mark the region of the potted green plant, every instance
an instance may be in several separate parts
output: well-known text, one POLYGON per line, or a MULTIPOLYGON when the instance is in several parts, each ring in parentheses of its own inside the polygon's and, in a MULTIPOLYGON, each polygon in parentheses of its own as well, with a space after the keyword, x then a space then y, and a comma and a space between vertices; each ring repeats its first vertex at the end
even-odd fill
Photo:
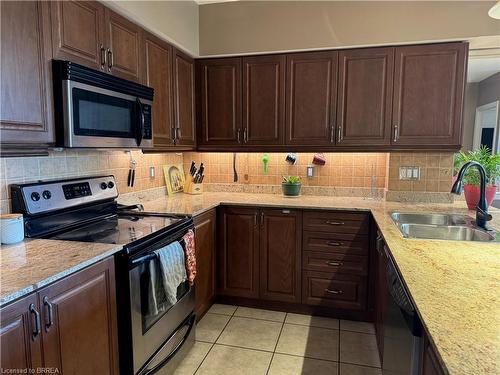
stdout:
MULTIPOLYGON (((500 175, 500 154, 492 154, 488 147, 482 146, 479 149, 465 153, 461 151, 456 157, 456 165, 460 165, 460 167, 467 162, 474 161, 480 163, 485 169, 487 177, 486 198, 488 205, 491 205, 497 190, 496 180, 500 175)), ((479 200, 480 192, 479 188, 480 182, 479 172, 476 169, 470 168, 464 177, 464 193, 468 208, 471 210, 475 209, 479 200)))
POLYGON ((301 185, 301 181, 299 176, 283 176, 282 187, 283 195, 286 196, 298 196, 300 195, 301 185))

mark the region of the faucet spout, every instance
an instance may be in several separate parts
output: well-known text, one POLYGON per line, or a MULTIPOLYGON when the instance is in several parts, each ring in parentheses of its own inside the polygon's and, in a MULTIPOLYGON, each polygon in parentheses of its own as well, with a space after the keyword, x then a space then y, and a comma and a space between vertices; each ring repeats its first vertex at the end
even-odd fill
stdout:
POLYGON ((480 177, 480 197, 478 203, 476 207, 476 224, 477 226, 487 230, 486 222, 493 218, 488 213, 488 208, 486 200, 486 189, 487 179, 486 172, 483 166, 479 163, 472 161, 464 164, 460 170, 458 174, 457 179, 454 184, 450 192, 457 195, 460 195, 463 189, 463 179, 467 171, 471 167, 475 167, 479 171, 480 177))

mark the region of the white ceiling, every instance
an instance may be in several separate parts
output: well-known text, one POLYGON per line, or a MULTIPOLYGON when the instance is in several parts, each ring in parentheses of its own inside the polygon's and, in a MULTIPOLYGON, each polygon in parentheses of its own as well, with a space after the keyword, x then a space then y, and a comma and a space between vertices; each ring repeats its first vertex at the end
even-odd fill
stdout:
POLYGON ((467 82, 479 82, 483 80, 500 71, 500 56, 491 56, 493 57, 481 58, 470 58, 468 62, 468 67, 467 82))

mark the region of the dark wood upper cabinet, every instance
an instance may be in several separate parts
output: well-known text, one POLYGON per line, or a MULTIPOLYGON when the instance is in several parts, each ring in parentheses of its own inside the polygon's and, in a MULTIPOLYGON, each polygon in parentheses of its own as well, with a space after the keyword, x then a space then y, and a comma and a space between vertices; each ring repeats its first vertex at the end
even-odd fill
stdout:
POLYGON ((218 224, 217 274, 218 278, 217 289, 219 295, 252 298, 259 298, 259 210, 254 208, 224 207, 220 212, 218 224))
POLYGON ((241 58, 223 58, 225 59, 203 60, 197 61, 197 85, 200 114, 198 118, 200 134, 199 143, 202 145, 229 145, 234 146, 242 143, 241 114, 241 69, 242 63, 241 58))
POLYGON ((199 320, 210 307, 216 295, 215 272, 216 229, 216 211, 213 209, 194 218, 197 268, 197 274, 195 279, 196 289, 196 304, 195 311, 199 320))
POLYGON ((174 100, 176 137, 176 144, 182 146, 195 146, 196 140, 195 107, 195 100, 194 95, 195 91, 194 72, 194 60, 185 54, 174 48, 173 59, 174 100))
POLYGON ((338 146, 353 146, 362 145, 366 146, 390 144, 392 107, 392 99, 394 64, 394 48, 369 48, 339 51, 339 72, 337 110, 337 131, 336 140, 338 146))
POLYGON ((107 58, 107 63, 108 71, 117 76, 126 79, 141 83, 141 52, 142 48, 141 37, 142 28, 118 14, 106 8, 105 13, 105 37, 108 43, 107 58))
POLYGON ((38 292, 42 314, 44 362, 45 367, 58 368, 60 373, 77 375, 98 374, 118 374, 117 321, 115 290, 114 259, 111 257, 88 268, 65 278, 43 289, 38 292))
POLYGON ((468 43, 455 43, 396 47, 395 53, 394 99, 393 106, 393 131, 392 144, 405 146, 409 145, 420 146, 454 146, 459 147, 461 142, 461 133, 462 111, 464 94, 465 72, 468 43))
POLYGON ((153 35, 149 33, 144 33, 144 38, 143 42, 145 58, 144 71, 145 85, 154 88, 153 115, 153 125, 154 147, 171 146, 174 142, 173 136, 174 118, 173 95, 172 69, 173 57, 173 48, 168 44, 153 35))
POLYGON ((31 294, 1 309, 0 338, 1 348, 1 366, 2 370, 29 369, 34 369, 42 367, 41 337, 42 329, 41 324, 40 311, 36 294, 31 294))
POLYGON ((51 65, 52 48, 50 24, 50 2, 5 1, 0 3, 1 14, 0 89, 0 119, 1 139, 3 146, 22 144, 38 147, 54 143, 52 82, 51 65))
POLYGON ((260 298, 263 299, 277 301, 300 303, 301 299, 301 253, 302 215, 301 211, 284 209, 283 210, 267 209, 263 209, 261 213, 260 223, 261 227, 260 240, 260 298))
POLYGON ((284 143, 285 99, 285 70, 286 68, 284 55, 272 55, 270 56, 263 56, 247 57, 243 59, 243 117, 242 121, 243 135, 243 143, 247 145, 279 145, 284 143))
POLYGON ((336 103, 337 81, 337 66, 338 54, 334 51, 303 53, 287 55, 286 130, 286 145, 317 146, 334 145, 334 123, 336 103))
POLYGON ((53 56, 55 59, 70 60, 77 63, 91 68, 105 70, 105 53, 106 45, 104 37, 104 18, 105 8, 102 4, 92 1, 55 1, 50 2, 52 21, 53 56))

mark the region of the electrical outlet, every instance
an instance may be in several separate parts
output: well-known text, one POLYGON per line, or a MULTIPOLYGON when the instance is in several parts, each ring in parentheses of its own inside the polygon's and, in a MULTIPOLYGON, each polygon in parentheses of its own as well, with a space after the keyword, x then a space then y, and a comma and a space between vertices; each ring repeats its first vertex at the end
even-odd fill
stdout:
POLYGON ((399 179, 402 180, 420 180, 420 167, 414 166, 402 166, 400 167, 399 168, 399 179))

